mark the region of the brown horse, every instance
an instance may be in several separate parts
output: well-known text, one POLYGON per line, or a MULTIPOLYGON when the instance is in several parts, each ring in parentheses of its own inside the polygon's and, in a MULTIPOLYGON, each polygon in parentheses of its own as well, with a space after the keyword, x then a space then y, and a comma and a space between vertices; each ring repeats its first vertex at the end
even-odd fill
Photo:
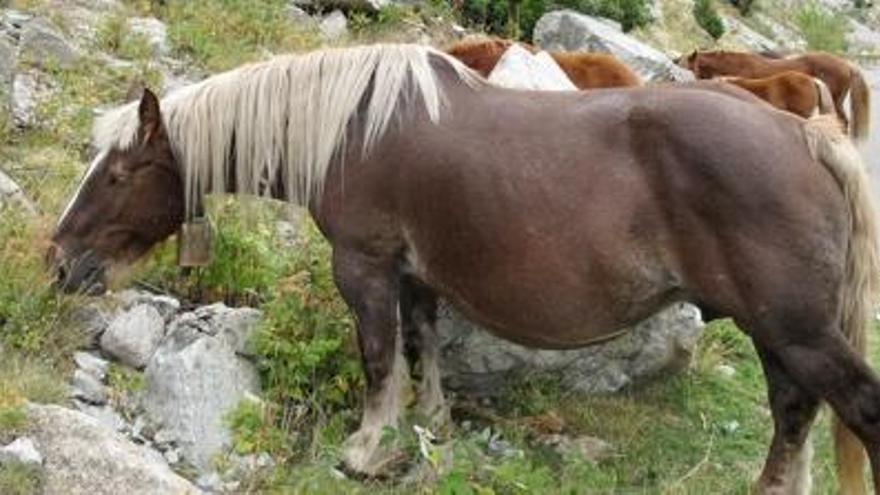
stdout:
MULTIPOLYGON (((611 55, 586 52, 549 52, 552 57, 578 89, 590 89, 616 87, 629 87, 641 85, 640 78, 625 65, 611 55)), ((505 51, 513 45, 513 41, 496 38, 481 38, 460 41, 447 48, 446 52, 459 60, 487 78, 505 51)), ((519 43, 534 54, 537 50, 533 46, 524 43, 519 43)))
POLYGON ((764 78, 787 71, 796 71, 822 80, 827 86, 833 98, 837 114, 849 128, 851 134, 855 140, 863 140, 867 138, 870 124, 870 90, 859 68, 847 61, 833 55, 822 53, 814 53, 778 59, 769 58, 757 54, 724 51, 704 52, 694 51, 691 55, 682 58, 679 64, 695 73, 696 78, 705 79, 721 76, 733 76, 749 78, 764 78), (850 97, 851 116, 852 122, 850 126, 842 105, 848 93, 850 97))
MULTIPOLYGON (((802 493, 809 485, 809 429, 823 400, 867 448, 875 476, 880 473, 880 381, 863 359, 864 337, 876 291, 878 247, 871 190, 858 153, 830 118, 803 119, 775 110, 734 86, 709 91, 696 85, 579 92, 543 92, 502 89, 488 84, 452 57, 423 46, 375 45, 278 58, 224 73, 176 91, 159 102, 152 92, 99 118, 93 142, 100 151, 58 222, 50 252, 61 287, 72 291, 100 280, 110 263, 131 261, 180 228, 183 220, 197 213, 204 195, 217 192, 266 195, 306 206, 331 245, 334 280, 355 316, 367 385, 362 425, 348 440, 343 460, 354 470, 374 474, 386 464, 389 446, 379 443, 384 428, 398 425, 406 368, 401 352, 403 335, 419 342, 423 372, 418 404, 429 418, 444 418, 434 321, 437 298, 443 296, 466 315, 505 338, 530 346, 563 349, 598 342, 678 300, 699 304, 707 318, 729 316, 752 338, 764 368, 774 423, 773 440, 756 489, 761 493, 802 493)), ((861 492, 862 445, 839 429, 840 483, 847 494, 861 492)))
POLYGON ((738 86, 754 94, 763 100, 778 108, 806 118, 810 117, 816 114, 835 114, 833 99, 826 85, 820 80, 798 72, 787 71, 766 78, 754 79, 727 76, 719 78, 725 82, 738 86))

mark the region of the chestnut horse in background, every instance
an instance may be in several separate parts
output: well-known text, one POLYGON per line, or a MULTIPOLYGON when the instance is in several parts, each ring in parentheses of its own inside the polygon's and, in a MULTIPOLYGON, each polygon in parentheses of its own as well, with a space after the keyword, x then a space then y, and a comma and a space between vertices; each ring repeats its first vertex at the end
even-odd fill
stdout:
POLYGON ((811 53, 779 59, 775 59, 752 53, 723 51, 710 51, 704 52, 694 51, 691 55, 682 58, 678 64, 690 70, 700 79, 708 79, 720 76, 733 76, 749 78, 763 78, 788 71, 796 71, 822 80, 831 92, 838 117, 849 127, 850 135, 856 140, 863 140, 867 138, 870 125, 870 91, 865 79, 858 67, 848 61, 826 53, 811 53), (851 123, 843 109, 843 102, 848 93, 850 97, 851 123))
POLYGON ((787 71, 782 73, 761 79, 753 79, 737 77, 726 77, 717 78, 723 81, 740 87, 748 91, 777 108, 808 118, 816 114, 835 114, 833 97, 824 82, 816 78, 794 71, 787 71))
MULTIPOLYGON (((616 58, 607 54, 584 52, 548 52, 576 87, 582 90, 587 89, 640 86, 641 82, 638 76, 616 58)), ((481 38, 461 41, 447 48, 446 52, 484 76, 488 76, 506 50, 517 42, 496 38, 481 38)), ((538 51, 535 47, 525 43, 518 43, 534 54, 538 51)))

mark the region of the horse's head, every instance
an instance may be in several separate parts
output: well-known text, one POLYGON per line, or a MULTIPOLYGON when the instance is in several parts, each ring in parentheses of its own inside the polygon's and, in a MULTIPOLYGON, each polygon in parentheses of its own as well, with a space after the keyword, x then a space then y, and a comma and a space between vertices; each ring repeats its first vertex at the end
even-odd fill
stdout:
POLYGON ((727 73, 722 70, 722 61, 718 59, 725 55, 721 52, 703 52, 695 50, 689 55, 681 57, 675 61, 680 66, 691 71, 697 79, 710 79, 727 73))
POLYGON ((89 168, 79 187, 58 222, 47 257, 57 274, 56 285, 66 291, 93 291, 104 286, 105 269, 111 264, 131 262, 143 255, 154 245, 176 231, 184 219, 184 202, 183 179, 164 126, 157 97, 148 90, 144 90, 138 109, 137 131, 133 142, 124 148, 114 146, 101 150, 89 168))

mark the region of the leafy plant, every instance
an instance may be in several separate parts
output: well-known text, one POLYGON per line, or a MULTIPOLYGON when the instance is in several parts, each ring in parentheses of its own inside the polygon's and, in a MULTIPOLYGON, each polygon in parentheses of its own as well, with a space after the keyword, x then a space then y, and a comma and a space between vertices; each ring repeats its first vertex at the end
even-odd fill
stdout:
POLYGON ((693 9, 693 14, 697 22, 712 38, 717 40, 724 34, 725 30, 724 24, 718 13, 712 0, 696 0, 693 9))
POLYGON ((267 399, 288 409, 306 408, 305 413, 344 417, 351 417, 338 414, 350 410, 358 404, 362 382, 359 363, 353 344, 353 323, 345 305, 338 296, 332 277, 329 262, 329 245, 321 238, 313 224, 307 223, 303 238, 285 278, 274 288, 270 300, 264 307, 264 319, 251 345, 258 357, 267 399))
POLYGON ((276 421, 277 407, 249 399, 243 399, 239 405, 226 416, 226 421, 232 433, 232 444, 235 451, 241 455, 264 452, 278 453, 287 450, 286 438, 276 421))

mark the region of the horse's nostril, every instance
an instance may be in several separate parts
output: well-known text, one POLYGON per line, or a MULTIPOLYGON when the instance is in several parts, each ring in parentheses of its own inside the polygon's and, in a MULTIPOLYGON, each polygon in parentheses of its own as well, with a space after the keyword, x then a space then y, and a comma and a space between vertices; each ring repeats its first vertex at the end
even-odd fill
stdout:
POLYGON ((58 266, 57 271, 57 280, 59 283, 63 283, 66 281, 67 277, 67 271, 65 267, 63 266, 58 266))

